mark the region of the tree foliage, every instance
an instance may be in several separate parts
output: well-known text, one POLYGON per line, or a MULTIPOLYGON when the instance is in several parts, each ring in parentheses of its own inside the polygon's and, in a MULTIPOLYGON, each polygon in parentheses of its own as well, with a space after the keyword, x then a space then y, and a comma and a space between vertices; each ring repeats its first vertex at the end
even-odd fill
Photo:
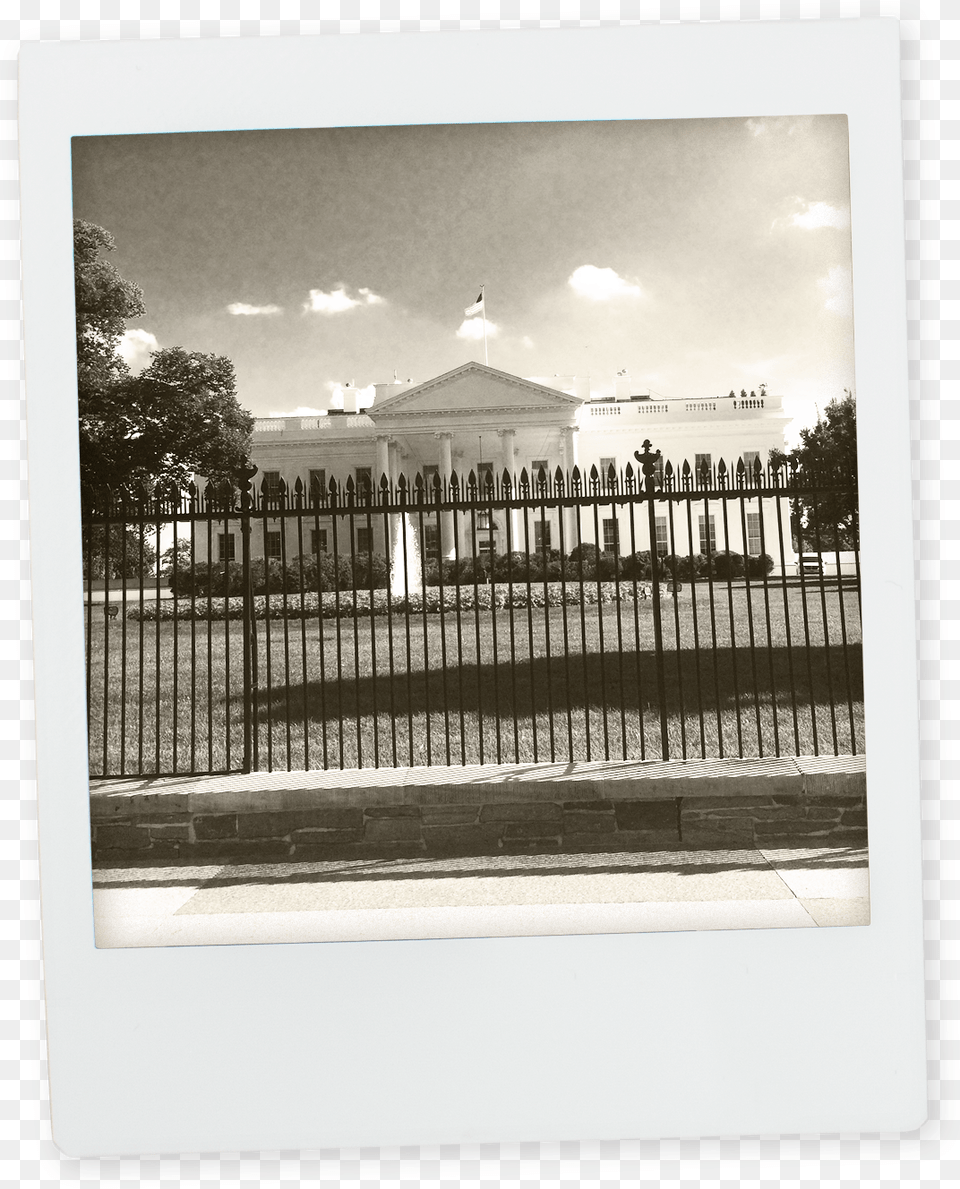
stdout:
POLYGON ((75 268, 81 475, 84 498, 95 501, 108 490, 118 494, 157 484, 184 487, 196 473, 217 481, 235 476, 246 461, 254 418, 238 405, 234 368, 229 358, 173 347, 153 352, 148 368, 134 376, 118 352, 128 319, 145 313, 141 288, 126 279, 99 253, 115 249, 113 236, 98 226, 78 220, 75 224, 75 268))
POLYGON ((846 390, 844 396, 830 402, 814 426, 800 430, 801 443, 787 457, 801 485, 811 489, 793 499, 793 512, 801 527, 804 550, 817 551, 858 548, 859 524, 857 470, 856 402, 852 393, 846 390))

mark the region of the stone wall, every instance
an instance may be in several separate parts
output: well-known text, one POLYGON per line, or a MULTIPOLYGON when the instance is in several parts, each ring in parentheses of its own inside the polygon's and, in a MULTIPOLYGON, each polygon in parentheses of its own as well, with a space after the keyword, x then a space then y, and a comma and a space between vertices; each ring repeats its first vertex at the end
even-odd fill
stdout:
POLYGON ((605 852, 683 848, 715 849, 813 845, 865 845, 867 823, 864 772, 848 763, 837 771, 785 772, 774 767, 759 772, 755 761, 739 773, 728 766, 656 765, 656 773, 634 764, 632 779, 620 771, 593 770, 587 779, 567 768, 549 780, 507 773, 499 782, 488 773, 482 783, 463 779, 463 769, 432 772, 430 785, 389 780, 370 787, 370 773, 355 773, 352 788, 341 773, 298 774, 300 781, 251 777, 234 778, 235 788, 218 788, 216 781, 139 782, 135 792, 103 783, 92 795, 92 845, 95 864, 260 861, 526 853, 605 852))

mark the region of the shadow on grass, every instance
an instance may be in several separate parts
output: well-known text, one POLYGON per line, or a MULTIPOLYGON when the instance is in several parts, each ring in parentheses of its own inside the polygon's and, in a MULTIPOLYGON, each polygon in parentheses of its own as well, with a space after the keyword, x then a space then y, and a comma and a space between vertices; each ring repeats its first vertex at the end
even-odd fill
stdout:
MULTIPOLYGON (((332 722, 386 712, 400 719, 425 713, 478 714, 507 718, 582 712, 587 707, 605 709, 607 713, 636 712, 638 705, 655 720, 659 713, 658 671, 653 651, 628 651, 517 659, 510 664, 472 663, 468 659, 445 671, 438 663, 428 669, 361 676, 328 674, 325 681, 281 683, 256 695, 261 722, 285 719, 332 722)), ((863 699, 862 648, 858 642, 843 646, 773 647, 666 652, 663 668, 664 697, 668 715, 736 713, 747 716, 776 702, 781 711, 834 704, 839 718, 863 699)))

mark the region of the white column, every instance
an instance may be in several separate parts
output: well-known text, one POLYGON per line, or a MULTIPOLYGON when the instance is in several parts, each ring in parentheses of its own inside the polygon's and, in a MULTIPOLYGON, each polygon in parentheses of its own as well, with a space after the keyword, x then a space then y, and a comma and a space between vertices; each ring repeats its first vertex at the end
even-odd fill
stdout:
MULTIPOLYGON (((511 428, 497 430, 501 443, 501 479, 504 469, 511 479, 513 495, 516 496, 515 435, 515 430, 511 428)), ((507 518, 510 526, 509 537, 509 546, 512 551, 520 550, 522 543, 519 521, 519 510, 509 510, 507 518)), ((506 551, 507 545, 506 539, 502 545, 506 551)))
MULTIPOLYGON (((573 468, 578 464, 578 432, 575 427, 567 426, 562 430, 561 437, 562 465, 568 494, 570 490, 569 484, 573 468)), ((577 545, 577 532, 576 528, 577 510, 573 508, 565 508, 562 513, 564 518, 564 549, 567 554, 577 545)))
POLYGON ((376 462, 374 480, 375 491, 379 490, 380 481, 383 475, 389 476, 390 467, 389 452, 389 438, 385 435, 376 435, 376 462))
MULTIPOLYGON (((449 495, 448 486, 452 471, 452 435, 448 432, 438 432, 436 436, 439 442, 439 457, 438 461, 439 473, 442 483, 441 493, 444 497, 449 495)), ((452 511, 444 511, 440 517, 440 550, 442 558, 449 560, 455 558, 454 527, 454 520, 452 511)))

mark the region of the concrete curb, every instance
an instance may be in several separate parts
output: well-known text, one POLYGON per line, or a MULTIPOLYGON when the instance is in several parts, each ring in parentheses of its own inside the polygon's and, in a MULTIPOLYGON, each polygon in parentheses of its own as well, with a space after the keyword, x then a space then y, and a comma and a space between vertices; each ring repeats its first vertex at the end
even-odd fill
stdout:
POLYGON ((220 777, 185 777, 98 783, 91 788, 91 820, 94 861, 100 865, 119 860, 183 862, 201 859, 292 859, 534 851, 655 849, 680 846, 720 847, 798 844, 864 845, 866 837, 866 758, 833 756, 735 760, 625 762, 261 773, 220 777))

